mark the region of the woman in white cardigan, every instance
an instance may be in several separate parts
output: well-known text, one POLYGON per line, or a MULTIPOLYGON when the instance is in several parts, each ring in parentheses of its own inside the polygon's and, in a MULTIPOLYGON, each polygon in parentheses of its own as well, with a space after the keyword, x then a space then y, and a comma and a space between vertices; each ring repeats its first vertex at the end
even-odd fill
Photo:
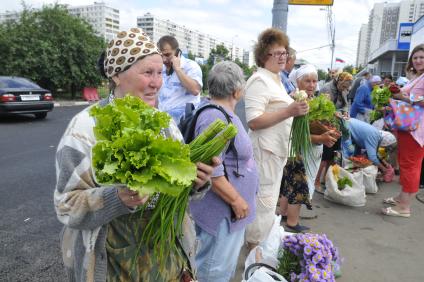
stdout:
POLYGON ((260 185, 257 197, 257 215, 255 221, 246 228, 246 239, 251 249, 266 238, 273 224, 276 206, 278 199, 283 170, 287 160, 289 150, 289 137, 293 117, 303 115, 308 112, 308 104, 304 102, 295 102, 286 92, 278 74, 285 66, 289 44, 289 39, 282 31, 270 27, 261 33, 255 46, 255 58, 258 69, 247 81, 245 98, 246 118, 250 129, 249 133, 253 146, 255 159, 257 163, 260 175, 260 185))

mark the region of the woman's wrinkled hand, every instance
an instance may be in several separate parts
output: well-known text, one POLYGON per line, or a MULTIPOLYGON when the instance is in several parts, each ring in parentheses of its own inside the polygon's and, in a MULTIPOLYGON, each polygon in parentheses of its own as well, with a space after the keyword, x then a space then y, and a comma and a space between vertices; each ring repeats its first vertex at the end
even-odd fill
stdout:
POLYGON ((392 95, 393 98, 397 100, 403 100, 407 97, 405 95, 400 92, 399 93, 393 94, 392 95))
POLYGON ((306 101, 298 102, 294 101, 296 102, 291 103, 288 107, 289 113, 290 111, 290 116, 295 117, 299 116, 303 116, 307 114, 309 110, 309 106, 307 102, 306 101))
POLYGON ((326 146, 327 147, 331 148, 337 141, 337 137, 335 137, 334 132, 334 130, 331 130, 326 132, 322 134, 321 135, 321 140, 322 144, 326 146))
POLYGON ((235 219, 238 220, 243 219, 247 217, 249 213, 249 207, 246 201, 239 195, 238 195, 236 199, 230 204, 232 209, 234 213, 235 219))
POLYGON ((214 168, 221 164, 221 160, 217 157, 213 157, 212 160, 212 164, 208 165, 204 163, 199 162, 196 164, 197 168, 197 177, 195 181, 194 182, 194 186, 193 188, 197 190, 198 189, 202 187, 208 182, 210 182, 212 173, 213 173, 214 168))
POLYGON ((147 201, 149 197, 148 195, 140 196, 137 191, 133 191, 127 188, 118 188, 118 196, 120 199, 127 207, 132 208, 142 205, 147 202, 147 201))

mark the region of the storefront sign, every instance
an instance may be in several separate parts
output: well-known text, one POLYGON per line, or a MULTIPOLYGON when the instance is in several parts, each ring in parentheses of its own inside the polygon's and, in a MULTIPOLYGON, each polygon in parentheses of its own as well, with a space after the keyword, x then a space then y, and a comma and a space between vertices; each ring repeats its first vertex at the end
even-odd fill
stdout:
POLYGON ((397 49, 404 50, 409 50, 410 46, 412 31, 413 27, 413 23, 400 23, 398 38, 398 44, 397 49))

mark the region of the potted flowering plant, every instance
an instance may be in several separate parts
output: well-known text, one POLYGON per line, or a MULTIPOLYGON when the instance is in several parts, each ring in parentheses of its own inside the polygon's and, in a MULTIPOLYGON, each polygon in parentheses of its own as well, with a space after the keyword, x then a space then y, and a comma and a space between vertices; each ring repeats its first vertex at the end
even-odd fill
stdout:
POLYGON ((285 277, 289 281, 293 282, 302 281, 335 281, 335 277, 340 274, 340 258, 337 249, 325 234, 295 234, 284 237, 281 244, 279 256, 279 260, 278 273, 285 277))

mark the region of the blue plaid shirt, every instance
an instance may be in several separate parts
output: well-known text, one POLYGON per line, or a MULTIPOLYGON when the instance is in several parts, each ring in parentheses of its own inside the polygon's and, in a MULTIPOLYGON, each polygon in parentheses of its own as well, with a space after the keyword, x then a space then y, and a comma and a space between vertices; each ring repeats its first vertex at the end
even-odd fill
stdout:
POLYGON ((288 75, 289 77, 289 73, 284 70, 282 70, 280 76, 281 76, 281 80, 288 94, 289 94, 294 91, 295 91, 295 87, 293 83, 289 80, 288 75))

